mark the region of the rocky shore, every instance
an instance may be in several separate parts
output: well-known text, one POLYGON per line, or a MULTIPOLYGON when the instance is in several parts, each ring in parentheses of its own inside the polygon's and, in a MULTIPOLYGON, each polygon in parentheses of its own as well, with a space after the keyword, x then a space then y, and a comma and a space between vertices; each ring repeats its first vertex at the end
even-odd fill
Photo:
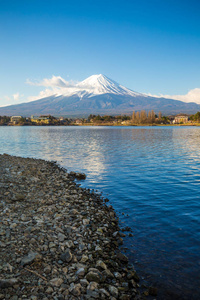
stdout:
POLYGON ((50 162, 36 159, 15 157, 4 154, 0 156, 0 299, 10 299, 14 300, 29 299, 34 300, 41 299, 45 300, 50 299, 60 300, 67 299, 119 299, 123 300, 130 299, 141 299, 138 289, 139 278, 125 255, 120 252, 119 245, 123 243, 122 239, 124 235, 120 230, 117 218, 112 206, 106 204, 102 198, 88 189, 83 189, 75 181, 75 177, 84 178, 84 174, 68 173, 54 162, 50 162))

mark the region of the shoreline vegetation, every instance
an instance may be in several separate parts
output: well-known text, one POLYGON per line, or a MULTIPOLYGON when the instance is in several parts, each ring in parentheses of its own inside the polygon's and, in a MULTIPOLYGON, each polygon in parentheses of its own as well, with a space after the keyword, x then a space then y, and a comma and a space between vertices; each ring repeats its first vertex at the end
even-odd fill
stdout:
MULTIPOLYGON (((0 299, 30 299, 34 300, 41 299, 119 299, 123 300, 134 299, 142 299, 139 289, 139 279, 133 267, 129 262, 127 257, 120 251, 120 247, 123 243, 124 232, 129 231, 129 228, 120 228, 116 214, 112 206, 105 204, 109 201, 89 189, 83 188, 74 180, 85 178, 84 174, 72 172, 68 173, 66 169, 59 167, 56 163, 39 159, 17 157, 4 154, 0 156, 0 204, 1 226, 0 230, 1 242, 0 267, 1 271, 0 282, 0 299)), ((150 295, 154 296, 158 293, 155 287, 146 288, 144 295, 150 295)))
POLYGON ((163 116, 160 111, 158 115, 152 110, 148 112, 143 110, 139 112, 133 112, 131 116, 129 115, 119 115, 115 116, 109 115, 97 115, 91 114, 86 118, 72 118, 56 117, 49 115, 35 116, 31 116, 31 118, 28 118, 20 116, 11 116, 13 117, 5 116, 0 116, 0 126, 167 126, 182 126, 180 125, 189 126, 200 126, 200 111, 193 115, 180 114, 176 116, 163 116))

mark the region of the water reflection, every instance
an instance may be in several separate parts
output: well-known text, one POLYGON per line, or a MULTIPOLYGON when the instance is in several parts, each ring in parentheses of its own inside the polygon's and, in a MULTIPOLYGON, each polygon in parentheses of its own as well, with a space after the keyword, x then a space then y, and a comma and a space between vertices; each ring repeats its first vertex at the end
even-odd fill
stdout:
POLYGON ((188 127, 77 127, 0 127, 1 147, 0 153, 6 152, 10 154, 42 158, 50 160, 56 160, 63 166, 70 170, 81 171, 87 174, 85 185, 103 191, 104 195, 108 196, 119 215, 121 223, 130 226, 133 230, 133 237, 126 236, 125 244, 129 249, 127 254, 133 261, 138 260, 137 267, 140 275, 159 287, 160 299, 199 299, 200 295, 198 282, 200 258, 200 213, 199 190, 200 174, 199 170, 200 164, 200 128, 188 127), (120 212, 127 212, 123 216, 120 212))

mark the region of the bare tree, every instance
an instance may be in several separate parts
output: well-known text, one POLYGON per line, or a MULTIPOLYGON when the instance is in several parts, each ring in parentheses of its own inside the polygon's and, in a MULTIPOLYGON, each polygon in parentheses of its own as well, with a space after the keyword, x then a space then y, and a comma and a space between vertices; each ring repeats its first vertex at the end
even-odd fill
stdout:
POLYGON ((151 114, 151 118, 153 124, 155 121, 155 113, 152 109, 151 114))
POLYGON ((145 110, 142 110, 140 114, 140 120, 141 124, 145 124, 147 121, 147 115, 145 110))
POLYGON ((132 122, 135 123, 136 121, 136 116, 135 111, 133 111, 132 118, 132 122))
POLYGON ((148 120, 147 118, 149 124, 150 123, 152 122, 151 115, 151 111, 149 111, 148 114, 148 120))
POLYGON ((140 114, 139 110, 136 114, 136 123, 139 124, 140 122, 140 114))

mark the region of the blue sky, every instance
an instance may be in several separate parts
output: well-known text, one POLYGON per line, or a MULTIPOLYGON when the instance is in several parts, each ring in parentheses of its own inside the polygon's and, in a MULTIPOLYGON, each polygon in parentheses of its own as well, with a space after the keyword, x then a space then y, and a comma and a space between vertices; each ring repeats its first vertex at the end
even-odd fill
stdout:
POLYGON ((32 96, 37 96, 44 87, 27 84, 27 80, 32 81, 41 81, 45 78, 49 79, 53 76, 60 76, 66 80, 80 81, 94 74, 104 74, 130 89, 140 92, 149 93, 155 95, 184 95, 195 88, 200 97, 200 1, 153 0, 111 1, 88 0, 84 1, 76 0, 71 1, 31 0, 0 0, 0 105, 24 102, 32 96))

